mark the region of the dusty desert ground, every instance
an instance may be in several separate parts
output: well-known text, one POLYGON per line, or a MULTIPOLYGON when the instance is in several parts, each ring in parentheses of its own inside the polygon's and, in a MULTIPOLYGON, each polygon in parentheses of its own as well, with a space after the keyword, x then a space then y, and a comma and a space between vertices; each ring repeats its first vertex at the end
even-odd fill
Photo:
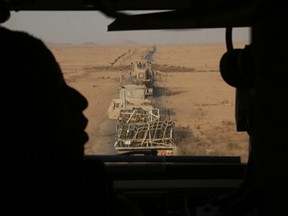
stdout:
MULTIPOLYGON (((235 124, 235 89, 226 84, 221 77, 219 70, 219 62, 226 49, 224 44, 207 44, 199 45, 189 44, 171 45, 156 45, 156 51, 153 57, 152 69, 157 72, 155 85, 158 92, 157 99, 161 105, 170 110, 172 120, 175 122, 175 138, 177 146, 174 155, 210 155, 241 156, 242 162, 246 162, 248 154, 248 135, 244 132, 237 132, 235 124)), ((86 130, 90 138, 86 146, 86 154, 111 155, 117 154, 113 146, 116 134, 116 121, 108 118, 107 110, 113 98, 119 98, 118 88, 120 81, 120 74, 125 77, 130 71, 130 62, 144 57, 147 51, 151 46, 129 42, 107 46, 100 46, 93 44, 85 44, 81 46, 55 45, 48 44, 62 68, 67 83, 83 94, 89 100, 89 105, 84 114, 90 120, 86 130)), ((244 47, 244 44, 239 44, 239 47, 244 47)))

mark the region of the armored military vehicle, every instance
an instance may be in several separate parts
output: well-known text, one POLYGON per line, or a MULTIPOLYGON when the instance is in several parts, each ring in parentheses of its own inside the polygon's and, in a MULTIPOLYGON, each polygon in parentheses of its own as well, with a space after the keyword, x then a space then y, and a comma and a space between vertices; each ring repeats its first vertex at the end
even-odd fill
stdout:
POLYGON ((147 87, 144 85, 129 84, 127 85, 122 86, 119 92, 119 98, 117 99, 113 99, 108 109, 108 115, 110 119, 118 119, 118 118, 120 114, 121 110, 129 110, 135 107, 141 107, 147 111, 152 110, 154 105, 153 104, 152 100, 146 97, 147 87))
POLYGON ((148 97, 153 97, 153 92, 154 78, 154 74, 152 69, 151 68, 151 62, 147 60, 138 60, 136 61, 131 63, 132 69, 131 75, 132 81, 132 83, 134 83, 137 85, 145 85, 146 87, 145 95, 148 97))

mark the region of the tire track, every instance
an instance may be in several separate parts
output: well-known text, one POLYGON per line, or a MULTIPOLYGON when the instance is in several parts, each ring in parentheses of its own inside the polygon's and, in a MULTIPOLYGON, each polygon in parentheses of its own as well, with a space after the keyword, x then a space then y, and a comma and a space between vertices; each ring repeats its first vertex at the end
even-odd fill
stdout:
POLYGON ((142 59, 144 59, 142 58, 151 60, 153 59, 153 55, 156 50, 156 48, 155 46, 151 48, 145 48, 143 51, 139 48, 128 49, 128 50, 119 56, 115 58, 116 59, 112 62, 110 62, 110 66, 105 70, 111 70, 117 66, 122 65, 120 64, 130 65, 130 63, 136 60, 142 59))
POLYGON ((106 67, 106 71, 109 70, 111 70, 116 63, 122 58, 127 55, 130 55, 128 54, 132 51, 129 49, 127 49, 129 50, 119 56, 115 59, 114 60, 113 62, 110 62, 110 65, 107 69, 106 67))

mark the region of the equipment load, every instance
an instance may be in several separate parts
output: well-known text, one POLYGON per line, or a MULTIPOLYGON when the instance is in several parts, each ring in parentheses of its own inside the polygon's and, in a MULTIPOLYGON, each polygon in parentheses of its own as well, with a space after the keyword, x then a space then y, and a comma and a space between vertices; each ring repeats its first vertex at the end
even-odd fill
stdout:
POLYGON ((173 130, 175 126, 175 122, 171 121, 168 115, 161 115, 159 109, 155 108, 151 110, 145 110, 140 107, 127 110, 121 110, 118 120, 116 130, 117 128, 117 140, 114 145, 114 148, 120 152, 148 150, 156 150, 158 155, 173 155, 173 150, 176 146, 173 136, 173 130))

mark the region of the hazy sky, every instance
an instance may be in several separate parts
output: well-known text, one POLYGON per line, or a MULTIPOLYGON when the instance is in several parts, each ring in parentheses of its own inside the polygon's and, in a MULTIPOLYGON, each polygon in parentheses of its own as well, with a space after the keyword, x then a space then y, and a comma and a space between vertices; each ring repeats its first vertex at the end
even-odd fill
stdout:
MULTIPOLYGON (((9 20, 3 25, 11 29, 22 30, 26 31, 47 42, 81 44, 87 42, 92 42, 98 44, 111 44, 120 42, 126 40, 130 40, 139 43, 149 44, 178 43, 206 43, 225 42, 225 29, 204 29, 182 30, 158 30, 148 31, 144 30, 138 31, 120 31, 108 32, 107 29, 108 25, 114 20, 96 11, 73 11, 52 12, 44 11, 40 12, 24 11, 19 12, 12 12, 9 20)), ((249 41, 249 28, 238 28, 233 30, 233 41, 236 42, 249 41)))

